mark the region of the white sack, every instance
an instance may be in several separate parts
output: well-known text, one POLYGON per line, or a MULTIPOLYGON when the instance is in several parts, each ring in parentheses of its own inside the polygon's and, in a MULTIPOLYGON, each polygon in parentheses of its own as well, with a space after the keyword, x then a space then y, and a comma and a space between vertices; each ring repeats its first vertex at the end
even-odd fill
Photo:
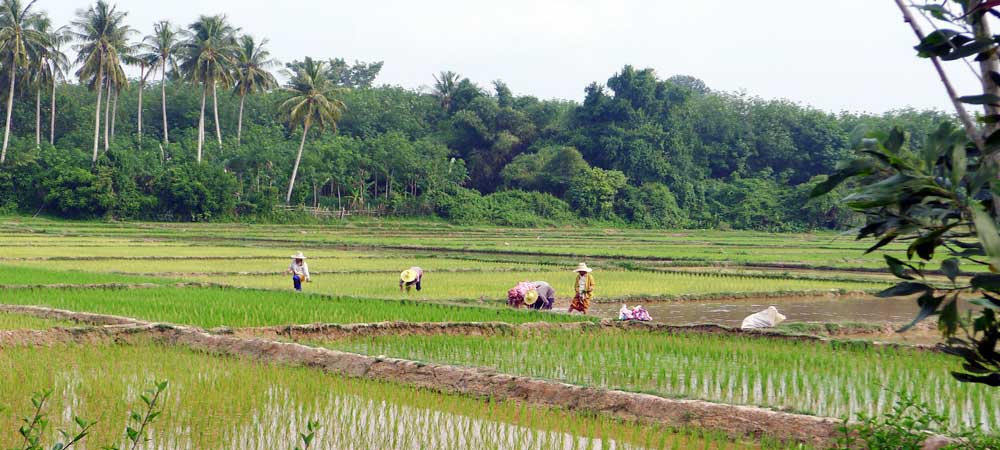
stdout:
POLYGON ((745 330, 750 329, 755 329, 770 328, 778 325, 786 319, 785 315, 780 314, 774 306, 772 306, 765 310, 751 315, 745 318, 742 324, 741 328, 745 330))

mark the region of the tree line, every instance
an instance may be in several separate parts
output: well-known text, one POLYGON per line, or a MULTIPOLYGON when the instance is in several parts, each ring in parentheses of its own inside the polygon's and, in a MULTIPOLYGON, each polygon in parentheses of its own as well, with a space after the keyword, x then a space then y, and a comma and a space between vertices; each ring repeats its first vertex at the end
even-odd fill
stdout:
POLYGON ((307 57, 282 65, 270 56, 267 39, 259 39, 233 25, 224 15, 201 16, 184 27, 163 20, 152 25, 152 34, 143 37, 126 22, 128 13, 102 0, 79 12, 68 26, 56 28, 34 1, 0 1, 0 85, 6 97, 4 144, 0 158, 0 213, 45 213, 62 217, 164 220, 287 220, 278 203, 339 208, 377 208, 396 215, 433 215, 457 222, 523 226, 583 222, 658 227, 727 227, 772 230, 846 226, 858 217, 829 199, 809 200, 808 194, 870 131, 895 126, 908 130, 907 145, 917 149, 940 122, 954 120, 941 112, 903 110, 881 115, 827 113, 784 100, 770 100, 712 90, 697 78, 683 75, 662 79, 652 70, 625 66, 604 83, 587 85, 582 103, 517 95, 500 79, 485 88, 449 70, 432 76, 430 89, 416 90, 375 84, 383 63, 307 57), (159 96, 159 106, 145 99, 159 96))

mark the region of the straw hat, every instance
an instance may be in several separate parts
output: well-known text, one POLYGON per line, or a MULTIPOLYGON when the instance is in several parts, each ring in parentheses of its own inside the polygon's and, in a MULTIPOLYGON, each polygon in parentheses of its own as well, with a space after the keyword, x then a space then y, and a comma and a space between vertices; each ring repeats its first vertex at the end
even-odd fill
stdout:
POLYGON ((303 260, 308 258, 303 254, 304 253, 300 251, 290 257, 293 259, 301 259, 303 260))
POLYGON ((417 278, 417 272, 408 268, 407 270, 402 271, 400 275, 400 279, 405 283, 410 283, 414 282, 417 278))
POLYGON ((539 299, 539 295, 536 289, 532 289, 525 294, 524 301, 526 305, 533 305, 539 299))
POLYGON ((574 271, 575 272, 584 272, 588 273, 592 272, 592 269, 587 266, 586 263, 581 262, 578 266, 574 271))

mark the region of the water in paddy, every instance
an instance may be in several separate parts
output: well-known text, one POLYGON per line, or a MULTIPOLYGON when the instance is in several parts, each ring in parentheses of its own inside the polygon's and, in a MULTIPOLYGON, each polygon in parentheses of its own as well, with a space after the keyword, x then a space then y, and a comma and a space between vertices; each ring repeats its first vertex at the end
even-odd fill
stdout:
MULTIPOLYGON (((914 299, 883 299, 872 297, 844 297, 840 298, 795 299, 760 299, 712 301, 657 302, 642 304, 650 313, 654 321, 676 325, 695 324, 716 324, 736 327, 740 326, 745 317, 773 305, 787 317, 787 323, 863 322, 870 323, 908 323, 915 317, 919 309, 914 299)), ((617 318, 621 304, 598 303, 592 305, 593 314, 603 318, 617 318)), ((965 309, 969 305, 962 303, 959 309, 965 309)))

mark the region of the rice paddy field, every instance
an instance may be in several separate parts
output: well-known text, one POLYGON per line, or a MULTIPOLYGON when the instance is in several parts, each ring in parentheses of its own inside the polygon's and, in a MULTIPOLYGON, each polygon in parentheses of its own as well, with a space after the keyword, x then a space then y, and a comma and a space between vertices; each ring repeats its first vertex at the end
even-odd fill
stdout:
POLYGON ((373 299, 329 298, 301 295, 293 293, 223 288, 168 288, 139 289, 17 289, 3 293, 3 304, 39 306, 75 311, 130 317, 148 321, 190 325, 206 328, 225 327, 250 327, 318 323, 338 323, 342 324, 396 321, 423 322, 492 322, 521 323, 542 321, 555 322, 572 322, 589 319, 560 314, 546 314, 533 311, 373 299))
MULTIPOLYGON (((442 394, 383 382, 353 380, 316 372, 310 369, 269 365, 151 344, 145 345, 71 346, 47 348, 13 348, 0 352, 0 399, 19 414, 0 414, 0 430, 17 430, 19 415, 28 415, 32 407, 24 393, 52 388, 53 396, 47 409, 54 426, 49 437, 56 437, 55 428, 70 426, 69 413, 98 422, 85 448, 97 448, 101 445, 124 445, 124 429, 131 409, 139 402, 138 395, 158 381, 169 380, 163 401, 164 417, 153 425, 150 441, 140 448, 173 450, 231 448, 268 450, 293 447, 308 421, 320 422, 315 448, 346 449, 454 449, 485 448, 614 449, 671 448, 746 449, 775 447, 763 443, 736 441, 716 434, 643 425, 567 412, 442 394), (10 404, 11 400, 24 398, 23 402, 10 404)), ((0 447, 13 448, 21 442, 15 432, 0 433, 0 447)))
POLYGON ((885 387, 906 391, 950 418, 953 425, 980 425, 987 429, 1000 428, 1000 391, 980 385, 957 384, 949 375, 950 357, 891 348, 877 348, 861 343, 834 343, 698 334, 668 334, 629 330, 605 331, 558 331, 496 337, 470 336, 394 336, 357 338, 316 344, 340 350, 428 362, 493 368, 499 372, 550 379, 576 384, 651 393, 663 396, 700 399, 730 404, 752 405, 833 417, 853 417, 860 413, 871 415, 885 414, 897 397, 885 387))
MULTIPOLYGON (((287 226, 272 225, 67 222, 38 219, 0 218, 0 304, 39 306, 213 329, 322 323, 443 322, 563 323, 615 318, 620 303, 644 303, 658 322, 735 324, 745 311, 788 303, 788 324, 795 330, 825 329, 825 322, 860 322, 873 330, 904 321, 918 310, 911 300, 882 301, 869 295, 889 285, 880 255, 864 255, 865 244, 834 233, 794 234, 706 231, 661 231, 570 228, 528 230, 454 226, 428 222, 377 221, 287 226), (506 290, 523 280, 548 280, 558 292, 556 311, 518 311, 505 307, 506 290), (587 316, 565 314, 575 275, 570 270, 582 260, 595 268, 597 287, 593 312, 587 316), (301 294, 293 291, 285 270, 296 251, 306 252, 313 280, 301 294), (398 288, 398 273, 412 265, 426 270, 422 291, 405 293, 398 288)), ((18 445, 12 439, 33 390, 54 388, 51 433, 73 420, 69 411, 99 421, 98 428, 81 449, 116 443, 136 395, 156 380, 170 381, 164 417, 146 448, 290 448, 309 419, 321 422, 316 448, 676 449, 808 448, 801 443, 780 442, 770 435, 734 436, 681 424, 636 423, 605 416, 424 390, 407 385, 329 375, 318 370, 225 357, 151 343, 132 344, 56 344, 50 347, 0 346, 0 440, 0 449, 18 445)), ((731 334, 709 334, 595 327, 586 331, 542 330, 494 335, 419 335, 315 339, 304 344, 376 357, 389 356, 424 363, 486 368, 500 373, 584 386, 829 417, 885 413, 901 389, 925 400, 954 426, 971 425, 990 432, 1000 427, 1000 398, 993 390, 956 383, 948 374, 959 361, 938 353, 860 343, 804 341, 731 334)), ((0 330, 44 330, 81 324, 0 312, 0 330)))

